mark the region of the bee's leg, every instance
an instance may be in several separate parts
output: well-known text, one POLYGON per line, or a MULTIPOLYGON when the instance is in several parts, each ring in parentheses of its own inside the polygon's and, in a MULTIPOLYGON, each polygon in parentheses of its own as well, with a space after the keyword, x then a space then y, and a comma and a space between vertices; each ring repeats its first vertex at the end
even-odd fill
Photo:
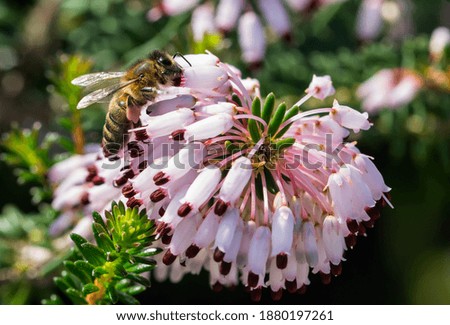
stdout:
POLYGON ((145 87, 141 89, 141 93, 144 98, 149 101, 153 101, 156 97, 158 94, 158 89, 154 87, 145 87))
MULTIPOLYGON (((142 106, 146 104, 148 100, 144 96, 140 96, 139 98, 129 96, 128 101, 128 106, 127 115, 133 126, 133 128, 137 128, 143 126, 139 118, 142 106)), ((149 143, 149 137, 145 129, 134 131, 135 136, 136 140, 140 141, 144 143, 149 143)))

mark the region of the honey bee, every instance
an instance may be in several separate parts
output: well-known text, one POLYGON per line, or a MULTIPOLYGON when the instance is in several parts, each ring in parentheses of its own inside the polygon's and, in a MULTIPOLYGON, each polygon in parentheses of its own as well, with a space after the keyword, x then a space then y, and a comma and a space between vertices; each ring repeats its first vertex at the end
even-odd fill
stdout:
POLYGON ((102 143, 104 155, 110 159, 118 159, 117 153, 127 141, 128 135, 128 130, 132 127, 140 126, 140 122, 139 118, 142 106, 149 101, 153 101, 158 94, 161 86, 179 85, 182 73, 182 68, 174 59, 177 55, 181 56, 190 66, 190 64, 181 54, 177 53, 173 57, 166 53, 158 50, 156 50, 150 53, 148 57, 137 62, 124 72, 102 72, 83 75, 72 80, 72 84, 84 87, 94 87, 105 82, 112 82, 112 85, 98 89, 88 94, 79 101, 77 108, 80 109, 87 107, 112 95, 109 105, 108 110, 103 128, 103 134, 102 143))

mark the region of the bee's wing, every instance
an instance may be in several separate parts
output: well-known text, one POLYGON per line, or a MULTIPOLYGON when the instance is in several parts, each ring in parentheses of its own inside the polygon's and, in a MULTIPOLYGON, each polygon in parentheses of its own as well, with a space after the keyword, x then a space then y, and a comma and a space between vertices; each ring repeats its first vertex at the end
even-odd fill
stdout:
POLYGON ((72 80, 71 83, 75 85, 85 87, 93 85, 103 80, 108 79, 120 78, 124 76, 125 72, 100 72, 96 73, 86 74, 78 77, 72 80))
POLYGON ((77 106, 78 109, 82 109, 87 107, 111 95, 117 91, 118 90, 136 81, 138 79, 133 79, 127 82, 115 84, 108 87, 102 88, 94 91, 83 97, 79 102, 77 106))

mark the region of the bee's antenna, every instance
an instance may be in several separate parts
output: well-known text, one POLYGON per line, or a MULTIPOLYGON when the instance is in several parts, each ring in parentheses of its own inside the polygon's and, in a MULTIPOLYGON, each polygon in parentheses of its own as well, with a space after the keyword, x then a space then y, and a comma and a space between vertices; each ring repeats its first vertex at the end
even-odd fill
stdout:
POLYGON ((191 63, 179 52, 177 52, 173 55, 173 59, 175 59, 175 57, 179 56, 185 60, 189 65, 191 67, 192 67, 191 63))

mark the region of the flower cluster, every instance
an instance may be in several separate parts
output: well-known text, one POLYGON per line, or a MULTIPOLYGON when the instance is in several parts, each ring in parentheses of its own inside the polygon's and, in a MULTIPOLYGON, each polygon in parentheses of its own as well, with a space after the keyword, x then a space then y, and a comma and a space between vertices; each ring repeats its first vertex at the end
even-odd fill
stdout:
POLYGON ((311 273, 319 273, 325 283, 341 272, 345 251, 355 246, 357 236, 365 234, 379 216, 380 207, 389 202, 385 195, 389 190, 371 158, 361 153, 354 144, 343 141, 350 133, 371 128, 366 115, 335 101, 332 106, 301 112, 300 106, 311 97, 322 99, 335 93, 330 77, 314 77, 303 98, 290 108, 283 102, 278 103, 273 93, 261 100, 258 80, 244 79, 236 68, 221 62, 213 54, 185 55, 191 66, 183 60, 178 61, 183 70, 181 86, 164 89, 155 101, 142 109, 141 127, 130 131, 130 139, 120 154, 123 159, 112 161, 103 158, 101 153, 71 158, 55 166, 49 176, 60 185, 55 192, 54 207, 63 211, 62 219, 54 229, 61 230, 74 211, 81 208, 86 216, 77 226, 80 232, 86 219, 89 224, 92 210, 103 211, 113 200, 126 202, 127 206, 146 210, 149 218, 156 221, 158 238, 163 249, 155 274, 158 279, 170 278, 174 282, 180 281, 185 273, 199 273, 202 268, 209 270, 211 286, 216 290, 241 283, 248 288, 254 300, 260 299, 263 288, 268 287, 274 299, 280 299, 284 289, 290 292, 305 291, 311 273))
POLYGON ((243 60, 249 64, 257 66, 261 63, 264 57, 266 45, 266 39, 262 21, 266 22, 276 36, 290 40, 292 28, 287 7, 294 11, 306 14, 316 10, 321 7, 346 0, 286 0, 284 5, 282 0, 259 0, 255 1, 239 0, 220 0, 216 7, 211 0, 199 5, 200 0, 160 0, 148 13, 148 20, 153 21, 158 20, 164 15, 173 16, 192 10, 191 26, 194 40, 200 43, 206 34, 225 33, 237 29, 243 60))

